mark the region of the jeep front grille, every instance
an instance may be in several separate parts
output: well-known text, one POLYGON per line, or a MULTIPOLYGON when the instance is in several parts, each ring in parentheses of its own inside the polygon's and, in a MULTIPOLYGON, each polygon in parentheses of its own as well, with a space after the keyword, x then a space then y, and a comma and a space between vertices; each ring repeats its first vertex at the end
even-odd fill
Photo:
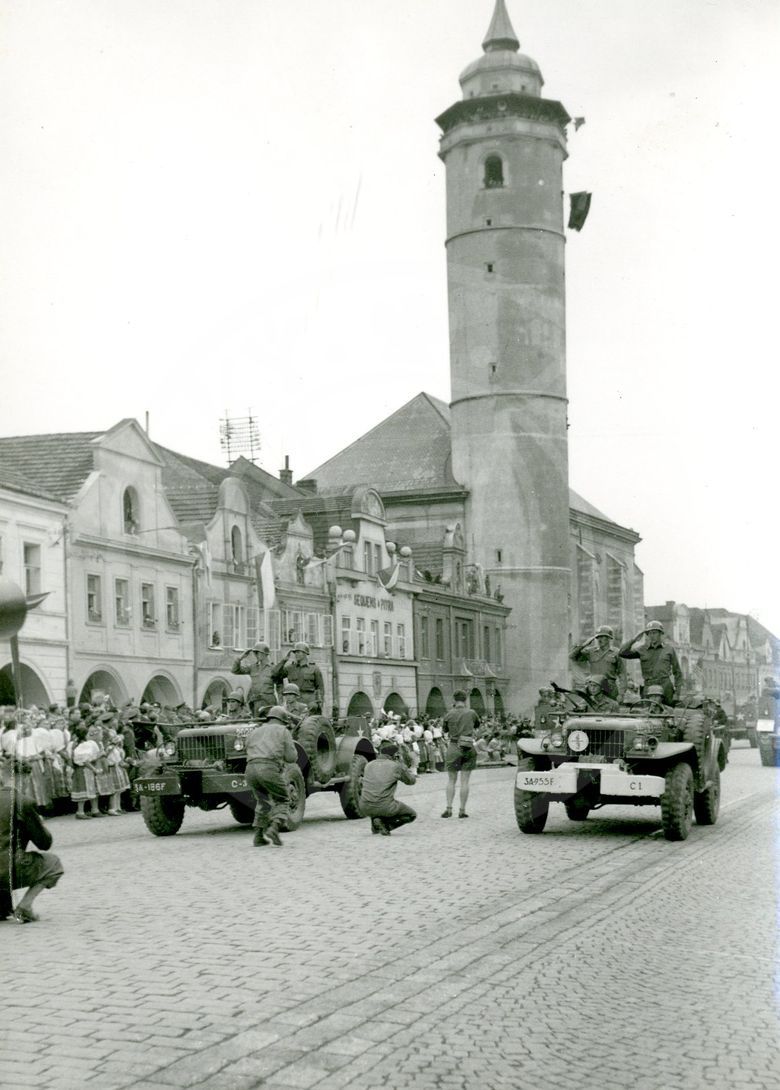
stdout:
POLYGON ((177 739, 178 756, 183 761, 206 761, 210 762, 223 760, 225 756, 225 735, 208 735, 196 736, 180 734, 177 739))
POLYGON ((584 753, 580 754, 581 759, 587 761, 589 757, 600 755, 610 760, 623 757, 625 745, 625 735, 623 731, 596 729, 585 727, 590 742, 584 753))

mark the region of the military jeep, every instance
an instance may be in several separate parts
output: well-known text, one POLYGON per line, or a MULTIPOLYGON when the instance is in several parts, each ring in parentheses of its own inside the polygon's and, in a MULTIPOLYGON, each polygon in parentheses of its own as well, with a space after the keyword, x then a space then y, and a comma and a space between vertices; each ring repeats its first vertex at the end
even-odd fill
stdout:
POLYGON ((699 825, 713 825, 717 819, 720 800, 720 774, 728 761, 722 728, 703 708, 679 707, 655 711, 643 703, 612 712, 596 713, 581 698, 570 708, 548 712, 542 727, 535 730, 533 737, 518 739, 518 762, 514 793, 514 808, 518 827, 525 834, 541 833, 546 825, 550 801, 563 802, 570 821, 584 821, 591 811, 611 804, 660 806, 662 829, 667 840, 685 840, 689 834, 694 814, 699 825))
MULTIPOLYGON (((156 836, 173 836, 181 827, 187 805, 206 811, 227 808, 238 824, 251 825, 254 814, 254 798, 245 778, 247 734, 258 723, 244 720, 224 720, 215 723, 186 726, 156 749, 150 763, 142 771, 135 782, 145 826, 156 836)), ((354 723, 347 724, 345 732, 338 738, 329 720, 322 716, 312 714, 292 729, 298 761, 286 766, 284 772, 290 800, 285 826, 287 832, 298 828, 304 816, 306 798, 315 792, 330 791, 337 793, 344 814, 351 819, 361 817, 358 805, 363 776, 367 762, 376 758, 372 742, 359 734, 354 723)))

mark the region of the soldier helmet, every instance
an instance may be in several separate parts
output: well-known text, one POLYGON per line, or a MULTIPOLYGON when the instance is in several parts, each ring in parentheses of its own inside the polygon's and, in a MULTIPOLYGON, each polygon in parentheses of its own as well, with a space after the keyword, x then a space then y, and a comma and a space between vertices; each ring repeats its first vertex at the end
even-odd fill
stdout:
POLYGON ((307 654, 309 653, 310 649, 308 644, 302 641, 299 641, 294 644, 293 650, 297 652, 303 652, 307 654))
POLYGON ((300 689, 298 685, 289 681, 285 681, 283 687, 283 691, 284 695, 291 695, 300 696, 300 689))
POLYGON ((286 725, 290 723, 290 716, 286 709, 278 705, 275 705, 268 708, 265 718, 268 720, 275 720, 281 722, 286 725))
POLYGON ((585 680, 586 685, 597 685, 600 689, 603 684, 603 680, 602 676, 598 675, 588 675, 585 680))
POLYGON ((663 686, 657 685, 649 685, 646 690, 646 695, 649 697, 659 697, 663 698, 664 694, 663 686))
POLYGON ((395 756, 399 753, 399 748, 397 744, 390 740, 384 740, 380 743, 379 750, 380 753, 388 756, 395 756))
POLYGON ((646 625, 645 632, 657 631, 664 634, 664 627, 660 622, 656 620, 652 620, 646 625))
POLYGON ((243 704, 245 699, 243 690, 239 689, 235 689, 228 694, 227 701, 235 701, 243 704))
POLYGON ((254 644, 251 650, 257 653, 270 653, 270 648, 268 644, 262 641, 259 641, 254 644))
POLYGON ((614 638, 614 632, 613 628, 607 625, 601 625, 596 631, 595 636, 606 636, 612 639, 614 638))

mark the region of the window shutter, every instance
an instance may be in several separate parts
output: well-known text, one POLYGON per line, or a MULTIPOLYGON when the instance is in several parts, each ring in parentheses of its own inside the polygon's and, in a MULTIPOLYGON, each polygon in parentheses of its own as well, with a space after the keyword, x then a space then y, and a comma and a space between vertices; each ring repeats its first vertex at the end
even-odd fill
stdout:
POLYGON ((320 621, 321 615, 317 613, 307 613, 306 620, 307 642, 312 646, 322 646, 321 626, 320 621))

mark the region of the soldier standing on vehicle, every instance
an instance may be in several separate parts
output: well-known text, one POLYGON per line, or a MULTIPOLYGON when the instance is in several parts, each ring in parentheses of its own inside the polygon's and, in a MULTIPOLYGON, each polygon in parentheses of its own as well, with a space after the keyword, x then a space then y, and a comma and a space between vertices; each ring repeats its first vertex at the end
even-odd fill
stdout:
POLYGON ((217 720, 232 721, 249 718, 249 713, 245 703, 243 690, 237 689, 229 692, 226 703, 226 711, 217 720))
POLYGON ((586 680, 585 692, 587 701, 593 711, 601 713, 611 713, 619 711, 619 703, 605 693, 606 679, 598 675, 589 675, 586 680))
POLYGON ((644 697, 649 685, 659 685, 663 687, 665 703, 670 706, 674 705, 682 686, 682 673, 676 652, 671 644, 664 639, 664 629, 661 623, 654 620, 649 623, 644 631, 639 633, 625 643, 620 649, 620 657, 627 659, 639 659, 641 667, 643 680, 642 692, 644 697), (634 646, 643 640, 639 648, 634 646))
POLYGON ((297 685, 286 680, 283 684, 283 701, 285 709, 287 710, 294 724, 299 725, 309 714, 308 706, 300 700, 300 691, 297 685))
POLYGON ((597 629, 596 633, 583 643, 575 646, 570 653, 570 660, 577 665, 587 669, 589 675, 596 675, 605 678, 604 692, 609 697, 617 701, 625 684, 626 672, 625 662, 621 658, 618 649, 613 645, 614 633, 612 628, 605 625, 597 629))
POLYGON ((411 807, 395 799, 395 789, 399 781, 411 785, 416 782, 416 775, 399 760, 399 746, 393 741, 383 741, 380 745, 377 759, 367 765, 363 779, 359 804, 360 812, 371 819, 371 832, 389 836, 393 829, 414 821, 417 815, 411 807))
POLYGON ((270 842, 276 846, 283 846, 279 833, 281 823, 287 812, 289 804, 289 796, 284 771, 285 765, 297 762, 297 753, 293 739, 288 729, 290 719, 286 709, 280 706, 272 706, 267 711, 265 720, 250 730, 246 738, 246 780, 255 798, 254 836, 253 846, 265 846, 270 842))
POLYGON ((284 678, 298 686, 301 701, 305 703, 310 713, 319 713, 322 709, 324 698, 324 684, 321 672, 317 666, 309 661, 310 646, 303 642, 298 642, 283 661, 273 669, 273 680, 279 685, 284 678))
POLYGON ((251 682, 247 699, 252 715, 256 715, 259 709, 264 706, 275 706, 277 699, 275 685, 275 667, 271 666, 269 661, 270 649, 267 643, 258 642, 250 649, 242 653, 231 666, 231 674, 250 676, 251 682))

